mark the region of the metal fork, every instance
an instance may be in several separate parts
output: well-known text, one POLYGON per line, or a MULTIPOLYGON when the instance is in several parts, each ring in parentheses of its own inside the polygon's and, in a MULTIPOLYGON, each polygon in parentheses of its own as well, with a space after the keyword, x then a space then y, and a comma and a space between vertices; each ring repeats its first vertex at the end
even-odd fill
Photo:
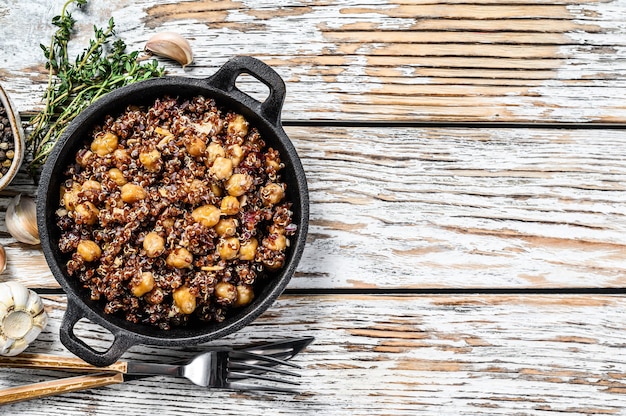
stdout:
POLYGON ((262 375, 266 373, 273 373, 287 376, 300 377, 297 373, 276 367, 282 365, 297 368, 301 367, 288 361, 309 345, 314 340, 313 336, 275 341, 270 343, 266 342, 237 349, 225 348, 213 350, 195 357, 185 365, 169 365, 129 362, 127 375, 154 375, 156 370, 161 375, 167 375, 187 378, 195 384, 206 387, 227 389, 284 392, 296 392, 291 388, 279 387, 280 383, 295 386, 299 385, 298 381, 262 375), (260 380, 273 383, 269 385, 250 384, 246 385, 239 382, 245 379, 260 380), (148 372, 148 365, 153 371, 148 372))
POLYGON ((295 368, 302 368, 297 365, 281 359, 241 350, 218 350, 204 353, 195 357, 185 365, 178 365, 127 361, 124 375, 161 375, 186 378, 195 384, 200 386, 219 389, 247 390, 281 392, 294 392, 292 388, 281 387, 285 385, 298 386, 299 382, 288 378, 264 375, 266 373, 283 376, 300 377, 300 374, 278 367, 279 366, 287 366, 295 368), (241 380, 261 380, 270 384, 242 384, 241 380))
POLYGON ((141 377, 148 375, 163 375, 186 378, 198 385, 210 388, 250 391, 286 392, 295 393, 293 386, 299 385, 298 381, 264 375, 270 373, 299 378, 299 374, 278 367, 282 365, 297 368, 301 367, 287 361, 296 355, 315 339, 311 337, 305 337, 249 346, 241 349, 219 348, 197 356, 185 364, 178 365, 119 361, 107 367, 99 367, 93 366, 77 358, 40 354, 30 354, 26 353, 13 357, 0 357, 0 367, 17 368, 32 368, 86 372, 91 374, 20 386, 0 390, 0 404, 14 403, 31 399, 115 384, 123 383, 127 375, 135 375, 141 377), (248 384, 242 384, 241 380, 248 380, 248 384))

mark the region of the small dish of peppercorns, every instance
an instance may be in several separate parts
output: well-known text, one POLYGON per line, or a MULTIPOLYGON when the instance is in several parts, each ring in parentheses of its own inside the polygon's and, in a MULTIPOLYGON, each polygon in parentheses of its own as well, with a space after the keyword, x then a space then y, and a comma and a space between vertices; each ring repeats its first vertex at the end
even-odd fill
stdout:
POLYGON ((20 169, 24 154, 24 134, 20 118, 18 113, 15 109, 8 95, 0 84, 0 189, 5 188, 13 179, 20 169))

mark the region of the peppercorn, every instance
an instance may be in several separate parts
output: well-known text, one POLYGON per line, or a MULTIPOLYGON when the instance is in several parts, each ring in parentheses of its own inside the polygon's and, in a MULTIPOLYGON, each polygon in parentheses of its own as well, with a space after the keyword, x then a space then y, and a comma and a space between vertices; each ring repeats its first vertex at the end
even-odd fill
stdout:
POLYGON ((14 149, 14 138, 9 119, 5 108, 0 103, 0 177, 4 176, 8 171, 13 162, 15 154, 14 149))

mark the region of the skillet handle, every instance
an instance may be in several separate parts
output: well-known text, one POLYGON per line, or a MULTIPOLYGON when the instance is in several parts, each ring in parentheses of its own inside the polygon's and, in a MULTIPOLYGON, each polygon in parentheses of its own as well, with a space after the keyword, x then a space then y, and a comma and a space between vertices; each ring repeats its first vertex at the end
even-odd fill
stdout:
POLYGON ((116 362, 126 350, 135 344, 134 340, 123 333, 111 331, 114 336, 114 339, 110 347, 105 351, 101 352, 97 351, 88 345, 74 333, 74 327, 79 320, 83 317, 82 311, 75 305, 74 301, 68 298, 67 303, 67 309, 64 315, 60 330, 60 339, 63 345, 70 351, 83 360, 90 364, 100 367, 104 367, 109 366, 116 362))
POLYGON ((213 75, 207 79, 210 84, 226 92, 247 104, 275 126, 280 126, 281 122, 281 114, 286 92, 285 83, 277 72, 265 63, 255 58, 247 56, 236 56, 228 61, 213 75), (235 84, 238 77, 244 73, 252 76, 267 86, 270 91, 269 95, 266 100, 262 103, 238 89, 235 84))

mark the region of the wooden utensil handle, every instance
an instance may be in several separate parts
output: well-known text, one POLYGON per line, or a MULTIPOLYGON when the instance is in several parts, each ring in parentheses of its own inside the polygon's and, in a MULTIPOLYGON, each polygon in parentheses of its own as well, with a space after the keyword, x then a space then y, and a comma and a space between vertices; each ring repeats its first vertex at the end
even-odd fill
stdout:
POLYGON ((100 373, 73 377, 50 381, 31 384, 15 387, 0 390, 0 404, 10 404, 37 398, 50 396, 59 394, 115 384, 124 383, 123 374, 119 373, 100 373))
POLYGON ((33 368, 88 372, 97 372, 99 373, 106 372, 126 373, 127 369, 127 363, 120 361, 113 364, 107 367, 99 367, 93 366, 78 358, 41 354, 34 354, 25 353, 12 357, 4 357, 0 356, 0 367, 23 368, 33 368))

